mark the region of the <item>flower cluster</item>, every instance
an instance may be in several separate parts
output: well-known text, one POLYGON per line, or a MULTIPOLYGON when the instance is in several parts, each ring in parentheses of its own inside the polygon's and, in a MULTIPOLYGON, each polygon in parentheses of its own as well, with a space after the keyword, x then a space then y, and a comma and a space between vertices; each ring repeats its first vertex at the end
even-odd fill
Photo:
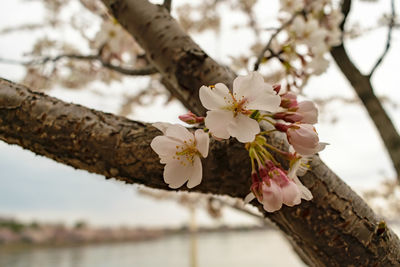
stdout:
POLYGON ((312 199, 311 193, 300 181, 296 175, 297 171, 304 163, 305 156, 310 156, 324 149, 326 143, 320 143, 318 136, 313 126, 317 121, 318 112, 313 102, 309 101, 298 101, 296 95, 289 92, 280 94, 280 86, 272 86, 265 82, 262 76, 258 72, 253 72, 248 75, 238 77, 234 80, 232 92, 224 84, 218 83, 213 86, 201 86, 199 93, 200 101, 208 111, 206 117, 200 117, 191 112, 178 117, 186 123, 199 126, 205 124, 204 129, 198 129, 193 133, 179 124, 157 123, 153 125, 165 135, 155 137, 151 143, 151 147, 159 155, 161 164, 166 164, 164 170, 164 180, 172 188, 178 188, 187 182, 187 187, 191 188, 199 184, 202 179, 202 169, 201 158, 207 158, 210 136, 217 140, 227 139, 233 137, 244 144, 249 154, 252 168, 251 173, 252 184, 250 189, 251 193, 246 197, 246 201, 250 201, 255 198, 263 204, 265 211, 272 212, 280 209, 283 204, 290 206, 299 205, 302 199, 308 200, 312 199), (279 132, 285 134, 291 147, 291 152, 285 151, 268 143, 266 138, 273 132, 279 132), (290 168, 286 171, 276 159, 276 155, 288 160, 290 168), (260 123, 269 123, 269 130, 261 131, 260 123))
POLYGON ((329 65, 326 55, 330 48, 341 43, 341 35, 340 24, 343 19, 343 15, 337 7, 335 7, 331 0, 319 0, 315 1, 307 0, 281 0, 280 18, 282 26, 278 36, 271 40, 270 46, 265 55, 264 62, 269 61, 267 59, 278 58, 282 66, 286 73, 286 81, 288 88, 292 87, 301 88, 305 83, 310 75, 319 75, 326 71, 329 65))

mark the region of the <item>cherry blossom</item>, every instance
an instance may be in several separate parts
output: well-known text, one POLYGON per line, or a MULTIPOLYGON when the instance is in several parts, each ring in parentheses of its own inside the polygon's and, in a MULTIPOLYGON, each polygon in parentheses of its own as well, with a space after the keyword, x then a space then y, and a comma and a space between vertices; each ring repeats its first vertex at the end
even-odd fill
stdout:
POLYGON ((157 123, 157 124, 152 125, 162 131, 164 135, 155 137, 150 144, 152 149, 159 155, 161 164, 166 164, 164 170, 164 181, 172 188, 179 188, 187 181, 187 188, 192 188, 200 184, 202 177, 202 166, 200 157, 207 157, 209 146, 209 138, 207 133, 199 129, 192 133, 184 127, 178 124, 157 123))
POLYGON ((306 100, 307 101, 302 101, 298 103, 298 108, 295 112, 299 114, 303 117, 300 121, 300 122, 308 124, 314 124, 318 122, 318 111, 314 103, 314 102, 306 100))
POLYGON ((280 98, 269 84, 264 82, 263 78, 258 72, 253 72, 246 76, 238 76, 233 83, 233 92, 230 92, 228 88, 222 83, 218 83, 214 86, 202 86, 199 93, 200 99, 204 107, 209 110, 205 119, 205 125, 210 131, 212 135, 218 138, 226 139, 231 136, 237 138, 239 141, 244 143, 253 141, 256 135, 261 131, 257 121, 249 117, 253 110, 258 110, 272 112, 276 111, 280 103, 280 98))
POLYGON ((324 149, 327 143, 320 143, 319 140, 318 135, 315 129, 312 125, 308 124, 296 124, 289 125, 286 132, 287 134, 287 138, 290 144, 294 147, 295 151, 303 155, 311 155, 316 153, 324 149))

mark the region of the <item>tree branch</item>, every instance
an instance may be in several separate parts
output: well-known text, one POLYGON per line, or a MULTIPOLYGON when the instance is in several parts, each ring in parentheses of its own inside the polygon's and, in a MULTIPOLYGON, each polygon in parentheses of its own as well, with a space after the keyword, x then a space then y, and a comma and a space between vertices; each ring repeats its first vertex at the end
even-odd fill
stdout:
MULTIPOLYGON (((351 60, 343 44, 343 38, 342 40, 342 44, 331 49, 331 54, 340 69, 352 86, 366 109, 370 117, 374 123, 383 141, 387 151, 391 159, 399 181, 400 181, 400 136, 387 113, 384 109, 380 101, 374 93, 374 90, 369 75, 363 75, 351 60)), ((342 21, 341 28, 343 32, 345 23, 351 7, 351 0, 344 0, 342 3, 342 11, 344 15, 344 20, 342 21)))
MULTIPOLYGON (((77 105, 66 103, 41 93, 31 91, 25 87, 0 78, 0 139, 10 144, 17 144, 34 152, 65 164, 129 183, 137 183, 156 188, 170 190, 163 180, 163 167, 159 162, 159 158, 151 149, 149 144, 154 137, 161 134, 157 129, 148 124, 129 120, 125 118, 97 111, 77 105)), ((382 235, 376 232, 380 220, 363 201, 315 156, 311 164, 311 169, 302 178, 303 183, 313 192, 314 200, 292 208, 284 207, 281 211, 271 214, 263 212, 268 217, 290 236, 306 256, 319 266, 339 266, 348 265, 351 260, 357 258, 360 266, 372 266, 376 263, 385 266, 398 266, 400 262, 400 242, 390 229, 386 229, 382 235)), ((211 142, 209 155, 203 162, 203 182, 193 190, 204 193, 221 194, 242 198, 249 192, 250 182, 249 176, 250 166, 247 152, 240 143, 229 140, 224 142, 211 142)), ((252 203, 264 211, 257 201, 252 203)), ((282 142, 276 138, 271 142, 282 142)))
POLYGON ((49 62, 56 62, 60 60, 65 58, 78 60, 89 61, 96 61, 100 62, 102 66, 109 69, 126 75, 137 76, 149 75, 154 74, 158 72, 156 68, 152 66, 148 66, 138 69, 130 69, 115 65, 102 59, 101 55, 101 51, 97 54, 91 55, 69 54, 63 54, 53 57, 45 57, 40 59, 36 59, 28 61, 21 61, 8 59, 0 58, 0 62, 8 64, 15 64, 27 66, 37 65, 41 65, 45 64, 49 62))
POLYGON ((371 78, 375 71, 379 66, 387 54, 389 50, 391 45, 392 31, 394 27, 395 23, 395 17, 396 17, 394 0, 391 0, 391 16, 388 27, 388 31, 386 44, 385 48, 383 52, 373 67, 368 75, 369 78, 371 78))
MULTIPOLYGON (((258 70, 259 66, 264 58, 265 52, 269 50, 271 51, 271 53, 275 54, 270 47, 272 42, 281 31, 290 25, 298 14, 299 13, 295 13, 289 20, 285 22, 282 26, 275 30, 275 31, 270 38, 268 42, 259 55, 258 54, 257 60, 254 65, 254 66, 253 70, 256 71, 258 70)), ((279 55, 275 55, 273 56, 277 56, 279 55)))
POLYGON ((172 0, 164 0, 163 6, 169 11, 167 12, 171 12, 172 2, 172 0))

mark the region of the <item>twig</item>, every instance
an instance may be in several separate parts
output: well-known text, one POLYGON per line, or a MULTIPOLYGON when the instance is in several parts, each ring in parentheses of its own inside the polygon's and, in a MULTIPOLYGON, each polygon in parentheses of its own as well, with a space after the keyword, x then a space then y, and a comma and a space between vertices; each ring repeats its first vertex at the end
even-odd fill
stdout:
POLYGON ((106 61, 101 58, 101 49, 98 54, 94 55, 65 54, 59 55, 55 57, 46 57, 29 61, 22 61, 14 60, 10 59, 0 58, 0 63, 13 64, 28 66, 37 65, 42 65, 48 62, 56 62, 64 58, 88 61, 99 61, 102 65, 104 67, 117 72, 127 75, 136 76, 140 76, 153 74, 158 72, 156 68, 152 66, 147 66, 142 68, 136 69, 131 69, 112 64, 106 61))
POLYGON ((371 78, 375 71, 382 62, 384 58, 387 54, 390 48, 391 44, 392 35, 392 31, 394 27, 395 23, 395 15, 396 17, 395 9, 394 0, 391 0, 391 16, 389 24, 388 29, 387 39, 385 48, 383 52, 373 67, 368 75, 369 78, 371 78))
POLYGON ((268 50, 272 52, 273 52, 271 48, 270 47, 273 40, 281 31, 292 23, 294 19, 299 13, 295 13, 292 17, 279 28, 273 33, 269 40, 267 44, 259 55, 256 62, 255 62, 253 70, 256 71, 258 70, 260 64, 264 57, 265 52, 268 50))
POLYGON ((173 0, 164 0, 163 6, 168 10, 169 13, 171 11, 172 1, 173 0))

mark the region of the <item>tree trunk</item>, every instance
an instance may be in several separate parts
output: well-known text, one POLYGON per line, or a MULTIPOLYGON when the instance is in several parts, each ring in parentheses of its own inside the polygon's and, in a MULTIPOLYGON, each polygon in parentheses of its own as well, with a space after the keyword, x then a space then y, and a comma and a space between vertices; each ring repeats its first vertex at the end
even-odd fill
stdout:
MULTIPOLYGON (((130 183, 139 183, 155 188, 168 189, 162 178, 163 167, 159 162, 159 158, 151 149, 149 145, 153 137, 162 133, 146 123, 136 122, 117 116, 89 109, 78 105, 68 104, 40 93, 35 93, 24 87, 5 80, 0 80, 0 139, 12 144, 18 144, 36 153, 66 164, 130 183)), ((321 161, 318 156, 314 156, 310 170, 301 179, 314 195, 313 200, 291 208, 287 206, 275 213, 263 213, 268 217, 293 240, 303 259, 307 258, 310 265, 319 266, 400 266, 400 243, 396 235, 384 225, 378 228, 379 219, 368 206, 321 161)), ((197 96, 199 85, 220 82, 231 84, 233 76, 209 57, 183 33, 165 9, 142 0, 120 1, 105 1, 112 9, 116 17, 137 39, 150 57, 151 61, 182 97, 184 104, 199 113, 203 111, 197 96), (176 43, 172 40, 175 36, 182 36, 174 41, 180 41, 176 43), (164 36, 161 36, 160 24, 163 28, 164 36), (171 60, 175 65, 167 63, 171 60)), ((240 143, 232 140, 221 142, 211 142, 209 157, 203 160, 203 182, 192 190, 205 193, 222 194, 242 198, 249 192, 250 182, 250 164, 247 152, 240 143)), ((279 136, 275 136, 270 142, 283 143, 279 136)), ((262 210, 257 201, 251 202, 262 210)))

